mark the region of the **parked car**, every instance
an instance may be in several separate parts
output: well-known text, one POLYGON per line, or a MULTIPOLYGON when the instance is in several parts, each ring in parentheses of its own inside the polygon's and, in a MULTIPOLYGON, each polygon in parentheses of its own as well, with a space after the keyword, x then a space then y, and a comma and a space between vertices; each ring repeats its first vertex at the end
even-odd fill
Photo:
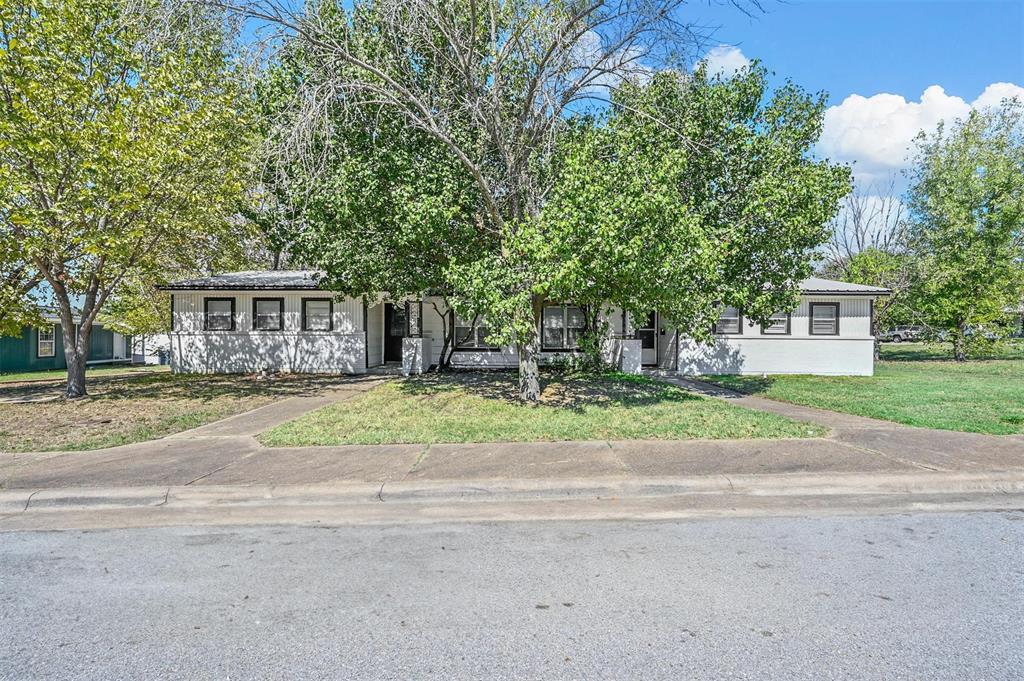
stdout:
POLYGON ((899 343, 905 341, 914 341, 923 339, 926 334, 926 327, 918 325, 907 325, 903 326, 898 326, 880 333, 879 336, 880 341, 899 343))

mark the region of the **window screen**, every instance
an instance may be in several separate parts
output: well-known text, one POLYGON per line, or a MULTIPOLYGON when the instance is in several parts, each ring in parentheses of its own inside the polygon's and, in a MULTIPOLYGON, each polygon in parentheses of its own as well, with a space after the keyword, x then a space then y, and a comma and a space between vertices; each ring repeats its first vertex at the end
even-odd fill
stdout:
POLYGON ((565 309, 565 323, 566 333, 565 344, 563 347, 574 349, 578 347, 579 338, 585 328, 585 317, 582 309, 578 307, 567 306, 565 309))
POLYGON ((234 329, 234 303, 233 299, 205 299, 205 328, 208 330, 222 330, 229 331, 234 329))
POLYGON ((307 299, 303 301, 303 329, 307 331, 328 331, 332 330, 332 301, 328 299, 307 299))
POLYGON ((788 335, 790 332, 790 314, 786 312, 780 312, 772 315, 768 322, 762 326, 762 333, 768 335, 788 335))
POLYGON ((810 335, 838 335, 839 331, 839 303, 812 303, 810 306, 810 335))
POLYGON ((458 348, 487 348, 492 347, 487 344, 486 340, 489 330, 485 323, 479 319, 474 329, 472 321, 455 316, 455 341, 458 348))
POLYGON ((47 328, 42 328, 38 330, 37 345, 37 356, 42 358, 55 356, 55 332, 52 326, 47 328))
POLYGON ((283 300, 279 299, 254 299, 254 329, 264 331, 277 331, 283 329, 283 300))
POLYGON ((715 333, 720 334, 741 334, 741 328, 742 316, 738 308, 729 306, 724 308, 715 327, 715 333))

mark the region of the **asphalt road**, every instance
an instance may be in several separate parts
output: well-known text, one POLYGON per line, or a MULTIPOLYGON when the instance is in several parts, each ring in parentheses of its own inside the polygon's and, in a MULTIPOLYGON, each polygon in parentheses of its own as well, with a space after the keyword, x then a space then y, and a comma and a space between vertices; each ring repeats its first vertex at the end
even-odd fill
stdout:
POLYGON ((693 520, 678 522, 564 522, 325 528, 269 527, 148 529, 0 534, 0 678, 234 678, 456 678, 1007 679, 1024 677, 1024 512, 946 515, 693 520))

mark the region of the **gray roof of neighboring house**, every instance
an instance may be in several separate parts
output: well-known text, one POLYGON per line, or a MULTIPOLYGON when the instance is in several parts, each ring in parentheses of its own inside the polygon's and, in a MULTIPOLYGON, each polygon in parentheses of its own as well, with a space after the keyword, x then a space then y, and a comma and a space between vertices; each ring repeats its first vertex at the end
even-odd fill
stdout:
POLYGON ((801 281, 800 286, 801 292, 807 294, 821 293, 826 294, 865 295, 888 295, 892 293, 889 289, 878 287, 812 277, 801 281))
POLYGON ((235 272, 171 282, 161 288, 167 290, 317 290, 321 288, 318 282, 323 273, 313 270, 270 270, 268 271, 251 271, 235 272))
MULTIPOLYGON (((269 270, 236 272, 197 278, 174 281, 160 288, 168 290, 320 290, 319 280, 323 273, 315 270, 269 270)), ((875 295, 889 295, 889 289, 817 278, 810 278, 800 282, 801 293, 810 294, 875 295)))

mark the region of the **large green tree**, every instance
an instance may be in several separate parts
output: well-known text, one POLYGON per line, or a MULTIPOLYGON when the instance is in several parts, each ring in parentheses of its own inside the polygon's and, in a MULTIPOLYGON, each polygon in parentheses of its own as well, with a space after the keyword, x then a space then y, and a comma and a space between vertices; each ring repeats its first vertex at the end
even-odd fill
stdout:
MULTIPOLYGON (((414 132, 430 155, 444 154, 443 171, 458 185, 449 193, 461 195, 463 186, 472 187, 472 201, 467 203, 473 218, 458 221, 487 243, 485 257, 464 263, 452 258, 447 279, 456 288, 467 288, 471 302, 486 297, 501 314, 487 321, 498 337, 515 343, 519 351, 520 395, 529 401, 539 398, 538 325, 547 287, 530 265, 530 254, 523 249, 553 183, 551 158, 572 117, 606 101, 607 92, 631 77, 646 77, 654 65, 679 65, 695 44, 695 23, 679 20, 683 0, 592 0, 365 0, 318 3, 296 12, 294 5, 276 0, 239 0, 236 9, 244 15, 270 21, 294 33, 308 59, 310 74, 300 82, 301 109, 291 118, 296 134, 285 137, 294 156, 321 160, 321 147, 307 131, 318 123, 333 125, 335 118, 324 114, 334 107, 348 120, 365 122, 362 134, 380 145, 409 144, 414 132), (410 134, 391 135, 394 125, 410 134)), ((425 244, 422 254, 451 246, 457 238, 425 244)), ((428 164, 416 162, 414 176, 425 172, 428 164)), ((359 196, 337 198, 355 204, 359 196)), ((318 162, 306 163, 307 168, 323 167, 318 162)))
MULTIPOLYGON (((323 284, 338 293, 359 297, 383 293, 394 299, 429 292, 449 300, 453 291, 447 273, 458 262, 470 262, 491 246, 481 228, 486 219, 475 185, 440 141, 408 123, 402 115, 388 108, 327 106, 320 126, 303 130, 303 89, 322 85, 312 58, 300 41, 293 41, 284 49, 256 88, 267 152, 245 215, 257 225, 275 252, 286 252, 289 259, 316 267, 324 272, 323 284), (296 135, 304 136, 301 150, 289 146, 296 135)), ((455 342, 449 304, 441 303, 437 309, 445 325, 445 347, 439 362, 443 364, 455 342)))
POLYGON ((703 336, 720 304, 742 304, 758 319, 794 302, 796 281, 809 271, 807 252, 824 239, 823 227, 846 183, 846 171, 807 160, 807 151, 820 131, 822 102, 788 86, 764 103, 764 73, 756 68, 732 82, 666 75, 645 86, 657 70, 680 71, 700 41, 681 0, 591 0, 373 0, 320 3, 294 15, 285 3, 254 0, 237 6, 240 12, 285 26, 294 33, 306 61, 282 136, 284 155, 300 168, 305 231, 305 253, 318 257, 338 289, 350 292, 444 290, 458 309, 485 314, 493 341, 514 344, 519 352, 520 397, 529 401, 539 397, 539 324, 545 300, 613 301, 637 313, 657 307, 703 336))
POLYGON ((20 258, 48 283, 60 315, 68 368, 67 397, 85 395, 84 370, 92 325, 112 296, 128 300, 134 293, 124 285, 144 285, 177 270, 194 269, 234 241, 235 226, 226 218, 236 203, 249 138, 246 101, 240 71, 228 55, 229 38, 219 17, 195 5, 114 0, 27 0, 0 4, 0 239, 20 243, 20 258))
POLYGON ((825 97, 809 96, 788 82, 767 97, 767 71, 756 65, 727 79, 709 78, 702 68, 686 78, 674 72, 659 73, 646 85, 626 85, 614 95, 608 115, 568 139, 566 155, 558 165, 556 187, 542 209, 529 250, 544 273, 551 296, 594 304, 607 300, 639 317, 654 309, 692 337, 707 341, 721 305, 739 306, 751 320, 765 321, 775 312, 795 306, 798 282, 811 273, 809 254, 828 238, 827 224, 849 186, 847 169, 811 159, 810 148, 820 135, 825 97))
POLYGON ((940 125, 934 134, 919 136, 908 202, 912 213, 911 244, 917 258, 916 282, 913 291, 913 305, 931 327, 946 332, 953 343, 955 360, 964 361, 971 346, 1006 328, 1008 317, 1019 308, 1024 292, 1024 109, 1018 100, 1007 100, 998 108, 973 112, 967 117, 948 126, 940 125))

